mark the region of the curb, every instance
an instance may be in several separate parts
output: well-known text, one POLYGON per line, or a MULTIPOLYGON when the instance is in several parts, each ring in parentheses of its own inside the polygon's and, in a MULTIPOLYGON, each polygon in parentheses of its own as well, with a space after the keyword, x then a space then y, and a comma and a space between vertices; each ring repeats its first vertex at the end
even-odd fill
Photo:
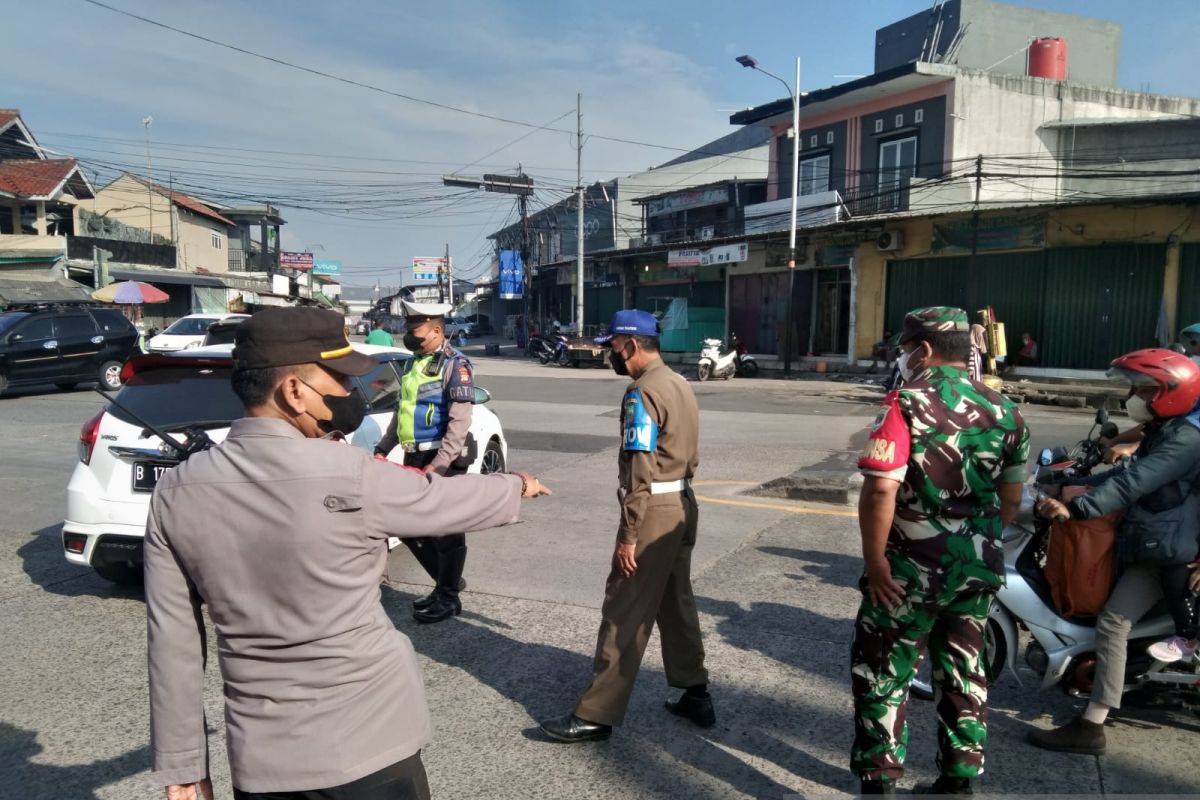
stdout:
POLYGON ((848 505, 856 502, 863 480, 860 473, 840 470, 823 470, 803 469, 786 476, 768 481, 743 493, 747 495, 761 497, 768 497, 833 504, 848 505))

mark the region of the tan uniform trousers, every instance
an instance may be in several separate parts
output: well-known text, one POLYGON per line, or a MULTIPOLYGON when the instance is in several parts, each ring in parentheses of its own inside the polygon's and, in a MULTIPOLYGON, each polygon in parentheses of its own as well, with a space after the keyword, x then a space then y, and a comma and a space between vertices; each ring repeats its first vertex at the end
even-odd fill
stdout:
POLYGON ((652 496, 638 535, 636 551, 637 570, 633 576, 624 579, 614 568, 608 577, 595 656, 593 681, 578 703, 574 713, 582 719, 599 724, 621 725, 652 629, 658 623, 667 682, 678 689, 708 683, 697 611, 690 579, 691 556, 697 536, 698 510, 694 495, 689 491, 652 496))

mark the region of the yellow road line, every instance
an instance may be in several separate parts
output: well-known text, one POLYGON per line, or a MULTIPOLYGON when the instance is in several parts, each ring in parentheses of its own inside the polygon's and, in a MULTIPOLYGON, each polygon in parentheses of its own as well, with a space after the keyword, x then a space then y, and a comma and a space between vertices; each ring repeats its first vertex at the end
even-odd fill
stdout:
POLYGON ((779 504, 709 497, 697 495, 697 500, 712 503, 741 507, 781 511, 789 513, 846 517, 852 518, 857 517, 857 512, 826 509, 820 509, 790 506, 779 504))
POLYGON ((693 486, 726 486, 759 485, 757 481, 736 481, 714 480, 694 480, 692 483, 693 486))

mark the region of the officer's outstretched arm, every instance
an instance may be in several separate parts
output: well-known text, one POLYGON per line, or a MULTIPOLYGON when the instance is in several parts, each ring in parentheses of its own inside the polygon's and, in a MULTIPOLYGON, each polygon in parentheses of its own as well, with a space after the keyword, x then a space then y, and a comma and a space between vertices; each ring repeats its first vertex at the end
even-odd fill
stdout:
POLYGON ((521 476, 504 474, 458 476, 451 479, 432 479, 418 471, 370 459, 365 461, 363 469, 363 516, 368 535, 372 538, 437 536, 481 530, 518 522, 522 487, 521 476))

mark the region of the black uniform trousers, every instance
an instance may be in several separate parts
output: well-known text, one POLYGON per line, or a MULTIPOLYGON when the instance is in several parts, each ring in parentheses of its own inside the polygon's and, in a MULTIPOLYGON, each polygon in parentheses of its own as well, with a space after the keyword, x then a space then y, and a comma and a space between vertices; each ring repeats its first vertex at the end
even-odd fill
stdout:
MULTIPOLYGON (((454 557, 461 551, 466 551, 466 534, 452 534, 439 537, 422 537, 406 538, 402 540, 434 582, 438 590, 457 597, 466 557, 454 557)), ((404 454, 404 465, 423 469, 437 457, 437 450, 430 450, 404 454)), ((462 470, 457 470, 452 467, 446 472, 448 476, 462 474, 462 470)))

